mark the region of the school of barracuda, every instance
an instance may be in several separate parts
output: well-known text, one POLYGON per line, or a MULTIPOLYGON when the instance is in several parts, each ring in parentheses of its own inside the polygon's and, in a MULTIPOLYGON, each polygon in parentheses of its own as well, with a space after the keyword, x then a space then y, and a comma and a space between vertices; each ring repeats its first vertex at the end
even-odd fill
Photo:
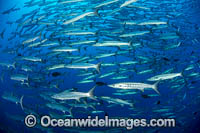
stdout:
MULTIPOLYGON (((126 109, 132 117, 141 116, 146 111, 140 106, 146 102, 152 106, 147 110, 150 117, 157 116, 171 118, 177 118, 182 106, 186 108, 187 104, 183 105, 179 103, 188 97, 188 94, 198 89, 194 87, 195 83, 199 81, 200 75, 196 69, 200 67, 199 61, 198 46, 200 39, 199 33, 200 29, 197 25, 185 21, 186 17, 178 5, 184 4, 176 0, 159 1, 135 0, 108 0, 104 1, 98 0, 32 0, 24 4, 26 8, 33 7, 36 9, 24 14, 14 22, 6 22, 9 24, 16 24, 16 30, 12 31, 9 37, 5 38, 6 29, 1 31, 1 39, 6 39, 9 43, 1 52, 12 56, 12 60, 0 61, 1 71, 1 83, 6 84, 7 80, 12 80, 14 89, 11 91, 4 91, 1 97, 5 100, 19 104, 25 114, 34 114, 39 117, 37 110, 44 107, 52 117, 68 117, 73 118, 78 113, 89 115, 109 114, 109 108, 113 108, 119 106, 126 109), (30 104, 27 99, 33 101, 36 99, 41 101, 38 105, 30 104), (196 30, 196 33, 192 33, 186 28, 196 30), (186 51, 192 47, 196 48, 192 51, 186 51), (19 89, 27 92, 23 94, 19 89), (97 93, 102 90, 104 93, 97 93), (165 100, 160 99, 165 96, 165 100), (147 101, 153 99, 151 103, 147 101), (16 42, 17 37, 20 41, 16 42), (168 104, 172 101, 172 105, 168 104)), ((14 7, 1 14, 8 14, 21 9, 14 7)), ((19 116, 13 117, 9 119, 21 121, 19 116)), ((200 93, 196 93, 195 99, 199 99, 200 93)), ((38 126, 37 128, 41 130, 46 130, 38 126)), ((76 129, 64 129, 68 131, 76 129)))

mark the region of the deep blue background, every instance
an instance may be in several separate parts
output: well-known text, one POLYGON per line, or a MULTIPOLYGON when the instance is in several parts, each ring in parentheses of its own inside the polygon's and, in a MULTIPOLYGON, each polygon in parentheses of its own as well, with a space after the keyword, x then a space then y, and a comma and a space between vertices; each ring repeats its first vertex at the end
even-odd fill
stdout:
MULTIPOLYGON (((198 78, 188 78, 189 82, 198 81, 194 84, 190 85, 194 87, 188 90, 185 86, 178 93, 174 93, 174 89, 168 87, 173 83, 167 82, 163 82, 159 84, 159 89, 161 96, 157 97, 153 97, 149 99, 145 99, 140 96, 142 95, 133 95, 113 97, 131 100, 136 102, 136 111, 127 110, 128 107, 123 107, 117 106, 113 108, 106 108, 107 104, 96 109, 103 110, 110 116, 117 117, 129 117, 132 112, 136 113, 138 109, 144 113, 136 118, 159 118, 162 116, 160 114, 156 114, 152 112, 155 106, 159 106, 155 108, 158 108, 164 106, 169 106, 173 108, 175 113, 179 108, 181 111, 176 113, 176 128, 152 128, 138 129, 139 131, 150 132, 188 132, 198 133, 199 129, 200 121, 200 83, 198 78), (162 103, 159 105, 153 105, 158 101, 162 103), (185 99, 183 97, 186 95, 185 99)), ((200 72, 198 64, 200 49, 200 43, 192 44, 192 40, 196 37, 200 41, 200 1, 183 1, 182 10, 183 15, 188 16, 181 19, 174 20, 174 22, 181 27, 181 32, 189 37, 184 40, 184 48, 179 51, 179 53, 168 52, 169 57, 173 56, 173 54, 179 59, 180 59, 184 66, 180 66, 176 69, 178 73, 186 66, 190 64, 193 59, 196 68, 192 71, 200 72), (192 51, 194 51, 194 59, 190 56, 192 51), (198 28, 194 28, 195 25, 198 28)), ((5 129, 12 132, 21 130, 25 132, 29 132, 35 130, 26 128, 23 122, 24 117, 28 114, 22 111, 19 106, 4 100, 0 98, 0 126, 5 132, 5 129), (5 114, 16 116, 21 116, 21 122, 8 118, 5 114)), ((28 12, 36 8, 24 8, 23 4, 27 0, 0 0, 0 13, 14 6, 21 8, 21 10, 12 13, 7 15, 0 14, 0 31, 6 28, 5 36, 4 40, 0 39, 1 50, 7 46, 11 46, 15 43, 9 43, 7 39, 12 31, 15 31, 16 26, 15 24, 9 25, 5 23, 8 21, 14 21, 20 18, 22 14, 23 14, 28 12)), ((44 104, 37 97, 41 90, 36 90, 32 93, 28 90, 20 90, 20 88, 16 88, 13 85, 13 81, 9 80, 9 75, 13 72, 9 69, 0 68, 1 72, 7 72, 3 83, 0 83, 0 95, 7 91, 15 92, 18 94, 25 94, 24 105, 29 107, 32 106, 32 109, 40 115, 48 113, 44 105, 44 109, 37 110, 37 106, 41 106, 44 104), (32 105, 28 106, 29 103, 32 103, 32 105)), ((65 83, 60 87, 64 88, 62 89, 75 87, 86 92, 96 84, 91 83, 84 85, 79 85, 75 84, 79 79, 73 75, 78 73, 78 71, 71 71, 67 70, 68 77, 60 77, 65 79, 65 83)), ((112 96, 112 93, 116 90, 105 86, 101 87, 97 87, 95 91, 95 96, 112 96)), ((138 76, 134 75, 133 79, 124 80, 120 81, 132 81, 139 82, 144 80, 154 75, 150 74, 152 75, 138 76)), ((8 61, 13 59, 7 54, 3 52, 0 55, 0 61, 8 61)), ((103 81, 109 84, 114 82, 106 78, 106 79, 98 81, 103 81)), ((170 64, 165 66, 164 70, 174 67, 170 64)), ((128 59, 123 57, 119 57, 117 61, 122 61, 128 59)), ((154 94, 154 91, 145 91, 146 94, 154 94)), ((104 61, 108 62, 114 60, 114 58, 112 57, 104 61)), ((102 70, 101 72, 109 71, 109 67, 107 70, 102 70)), ((22 41, 19 38, 16 42, 22 41)), ((158 71, 157 74, 158 74, 163 71, 158 71)), ((186 75, 187 75, 191 72, 187 72, 186 75)), ((75 117, 81 116, 80 114, 75 117)), ((147 51, 149 49, 143 49, 147 51)), ((104 117, 104 114, 100 115, 104 117)), ((58 128, 56 131, 60 131, 58 128)), ((93 52, 91 48, 91 53, 93 52)))

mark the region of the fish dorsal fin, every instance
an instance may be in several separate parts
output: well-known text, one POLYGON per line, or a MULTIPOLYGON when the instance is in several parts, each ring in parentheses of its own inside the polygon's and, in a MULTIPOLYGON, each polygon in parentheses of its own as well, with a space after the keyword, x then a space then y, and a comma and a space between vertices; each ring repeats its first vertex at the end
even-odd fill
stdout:
POLYGON ((70 92, 70 90, 66 90, 62 92, 60 93, 66 93, 70 92))

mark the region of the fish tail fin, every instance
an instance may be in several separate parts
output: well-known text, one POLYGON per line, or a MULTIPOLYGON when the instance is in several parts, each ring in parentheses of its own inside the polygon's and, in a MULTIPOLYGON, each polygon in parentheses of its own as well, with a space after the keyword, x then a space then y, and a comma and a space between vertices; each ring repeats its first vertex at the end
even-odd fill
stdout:
POLYGON ((167 21, 167 25, 169 25, 169 18, 167 21))
POLYGON ((135 103, 133 99, 130 105, 130 107, 134 108, 135 107, 135 103))
POLYGON ((1 75, 1 79, 0 77, 2 84, 4 80, 4 77, 5 73, 2 73, 1 75))
MULTIPOLYGON (((80 46, 78 49, 79 54, 81 51, 80 46)), ((85 51, 86 51, 86 50, 85 49, 85 51)))
POLYGON ((30 86, 30 79, 28 74, 27 77, 27 83, 25 83, 29 88, 30 86))
POLYGON ((43 29, 40 33, 39 38, 41 43, 42 39, 42 33, 43 29))
POLYGON ((99 31, 96 31, 95 34, 96 35, 98 36, 99 35, 99 31))
POLYGON ((4 28, 2 32, 1 33, 1 38, 3 39, 4 38, 4 34, 6 29, 4 28))
POLYGON ((133 108, 134 107, 134 103, 131 103, 130 106, 131 107, 133 108))
POLYGON ((129 46, 133 47, 132 46, 132 41, 133 40, 129 41, 129 46))
POLYGON ((95 89, 97 85, 96 85, 91 89, 90 90, 88 93, 90 98, 96 100, 96 97, 95 99, 93 92, 94 94, 94 89, 95 89))
POLYGON ((98 7, 96 10, 95 8, 94 14, 99 17, 100 17, 98 10, 99 11, 98 7))
POLYGON ((0 35, 3 40, 3 32, 1 32, 0 35))
POLYGON ((126 22, 123 23, 123 28, 125 28, 126 24, 126 22))
POLYGON ((184 71, 183 69, 180 73, 180 76, 183 77, 184 77, 183 72, 184 71))
POLYGON ((24 110, 23 105, 23 100, 24 96, 25 95, 21 96, 20 101, 20 105, 22 110, 24 110))
POLYGON ((98 72, 99 74, 100 72, 101 62, 96 65, 96 69, 98 72))
POLYGON ((149 31, 149 33, 153 34, 151 33, 153 33, 152 27, 149 31))
POLYGON ((15 61, 12 65, 13 68, 16 69, 16 63, 15 61))
POLYGON ((58 83, 53 86, 57 89, 59 89, 59 84, 58 83))
POLYGON ((58 20, 56 20, 54 21, 55 25, 58 25, 58 20))
POLYGON ((158 90, 158 84, 160 81, 161 80, 157 81, 154 85, 153 83, 153 90, 155 90, 160 96, 160 92, 158 90))

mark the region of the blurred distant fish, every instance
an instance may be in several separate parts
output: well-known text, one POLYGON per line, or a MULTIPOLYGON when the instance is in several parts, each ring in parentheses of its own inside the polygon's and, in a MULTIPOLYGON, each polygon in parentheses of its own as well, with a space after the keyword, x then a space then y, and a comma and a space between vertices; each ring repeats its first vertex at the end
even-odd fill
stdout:
POLYGON ((152 9, 144 6, 142 6, 130 5, 127 7, 131 7, 141 9, 145 10, 149 10, 152 9))
POLYGON ((60 1, 57 3, 62 4, 66 4, 71 3, 85 1, 83 0, 69 0, 65 1, 60 1))
POLYGON ((95 32, 91 32, 87 31, 88 32, 75 32, 65 33, 65 35, 95 35, 96 33, 95 32))
POLYGON ((124 2, 120 7, 120 8, 130 5, 130 4, 138 1, 139 0, 128 0, 124 2))
POLYGON ((87 12, 85 13, 84 13, 76 17, 71 19, 64 22, 63 25, 67 25, 71 23, 73 23, 79 20, 80 20, 80 19, 93 14, 97 14, 97 12, 87 12))
POLYGON ((41 62, 43 60, 41 58, 32 56, 25 56, 27 57, 23 57, 20 59, 25 60, 35 62, 41 62))
POLYGON ((65 68, 65 64, 58 64, 51 66, 47 67, 47 70, 55 70, 56 69, 65 68))
POLYGON ((32 71, 32 68, 26 65, 22 65, 21 69, 24 71, 28 72, 29 70, 29 72, 32 71))
POLYGON ((149 31, 137 31, 135 32, 130 33, 126 34, 123 34, 118 37, 127 37, 140 36, 151 32, 149 31))
POLYGON ((149 21, 145 21, 137 24, 138 25, 166 25, 168 23, 164 21, 150 20, 149 21))
POLYGON ((52 109, 58 110, 63 112, 64 113, 68 112, 72 117, 72 108, 67 108, 67 107, 57 103, 47 103, 46 106, 52 109))
POLYGON ((56 52, 71 52, 78 51, 78 49, 76 49, 68 47, 58 47, 60 48, 56 48, 51 51, 56 52))
POLYGON ((120 99, 116 98, 106 97, 107 96, 102 96, 101 99, 107 101, 109 103, 120 104, 122 106, 127 105, 131 107, 134 107, 134 103, 131 103, 125 100, 120 99))
POLYGON ((130 42, 126 42, 114 41, 104 41, 106 42, 98 43, 97 43, 92 46, 98 47, 111 46, 119 46, 117 47, 124 46, 131 46, 131 43, 130 42))
POLYGON ((10 14, 12 12, 20 10, 20 8, 15 8, 16 6, 17 5, 14 6, 11 8, 2 12, 2 14, 6 15, 4 14, 10 14))
POLYGON ((105 111, 99 111, 101 110, 97 111, 92 111, 92 115, 93 114, 103 113, 105 111))
POLYGON ((94 7, 96 8, 100 8, 100 7, 108 5, 116 2, 120 0, 108 0, 110 1, 106 1, 94 7))
POLYGON ((3 66, 9 68, 11 67, 15 69, 16 67, 16 62, 12 63, 4 62, 0 62, 0 66, 3 66))
POLYGON ((115 72, 108 72, 110 73, 105 73, 100 76, 99 78, 104 78, 115 74, 115 72))
POLYGON ((94 81, 95 80, 90 80, 84 79, 78 82, 76 82, 80 84, 93 83, 94 81))
POLYGON ((151 81, 155 81, 164 80, 171 79, 177 77, 182 77, 183 75, 181 71, 180 73, 176 73, 164 74, 159 75, 152 77, 146 80, 151 81))
POLYGON ((2 71, 0 78, 0 79, 3 84, 4 78, 5 73, 3 72, 2 71))
POLYGON ((4 93, 2 96, 2 98, 11 102, 18 104, 20 104, 22 110, 24 110, 23 105, 23 100, 24 96, 20 96, 22 97, 20 99, 19 97, 9 93, 4 93))
POLYGON ((100 69, 101 63, 96 64, 84 63, 73 63, 75 64, 70 64, 65 66, 66 68, 79 69, 85 69, 86 70, 90 68, 95 68, 100 74, 100 69))
POLYGON ((0 36, 3 40, 4 38, 4 34, 6 30, 5 27, 0 34, 0 36))
POLYGON ((167 33, 169 34, 164 34, 160 36, 160 39, 165 40, 178 39, 180 37, 175 33, 167 33))
POLYGON ((24 41, 21 43, 24 44, 31 43, 40 38, 40 36, 38 36, 24 41))
POLYGON ((23 83, 26 81, 28 81, 28 76, 21 74, 14 74, 16 75, 11 75, 11 80, 20 81, 23 83))

